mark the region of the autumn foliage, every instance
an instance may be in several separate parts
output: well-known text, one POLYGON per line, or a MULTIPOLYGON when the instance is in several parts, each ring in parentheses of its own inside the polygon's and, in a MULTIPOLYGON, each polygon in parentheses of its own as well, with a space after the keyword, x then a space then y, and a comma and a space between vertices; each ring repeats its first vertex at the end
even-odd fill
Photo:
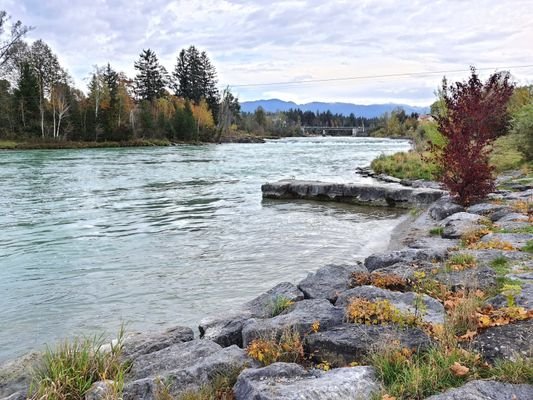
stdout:
POLYGON ((446 106, 446 112, 441 115, 437 116, 439 130, 446 139, 446 144, 442 150, 436 152, 436 161, 442 168, 442 181, 462 205, 469 205, 483 198, 494 189, 494 179, 488 157, 490 150, 490 144, 499 136, 505 133, 508 124, 507 103, 513 92, 514 87, 510 80, 510 74, 501 72, 492 74, 484 84, 480 79, 473 67, 471 75, 467 82, 457 82, 449 87, 445 79, 443 85, 443 99, 446 106))

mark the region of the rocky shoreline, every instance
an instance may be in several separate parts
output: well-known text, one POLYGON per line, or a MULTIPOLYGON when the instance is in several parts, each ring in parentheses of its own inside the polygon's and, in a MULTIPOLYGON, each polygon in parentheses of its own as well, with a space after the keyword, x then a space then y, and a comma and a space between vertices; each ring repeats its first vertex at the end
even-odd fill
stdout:
MULTIPOLYGON (((505 310, 512 296, 502 290, 502 282, 517 282, 512 297, 513 307, 526 311, 526 317, 481 326, 461 344, 488 363, 533 356, 533 266, 530 204, 533 198, 533 189, 527 185, 518 191, 502 191, 492 194, 486 202, 465 209, 440 192, 418 216, 410 215, 396 228, 388 252, 369 256, 365 261, 346 265, 326 265, 296 284, 283 282, 236 310, 201 320, 198 338, 190 328, 176 327, 161 333, 145 333, 128 336, 124 342, 122 358, 132 364, 126 376, 123 399, 160 399, 160 384, 165 381, 168 398, 180 399, 181 395, 208 385, 221 373, 237 370, 233 394, 235 400, 315 399, 320 400, 381 398, 383 387, 375 368, 367 364, 368 355, 383 343, 392 341, 411 352, 425 352, 436 340, 427 328, 440 325, 449 317, 450 305, 442 298, 413 284, 421 276, 431 276, 431 282, 446 288, 451 297, 468 289, 484 294, 482 302, 492 310, 505 310), (301 341, 303 357, 295 362, 275 362, 267 366, 249 349, 259 339, 283 337, 287 332, 295 333, 301 341), (349 313, 354 300, 371 304, 377 301, 385 302, 403 315, 416 315, 416 324, 404 326, 394 319, 391 323, 363 323, 349 313), (466 255, 474 262, 462 268, 451 262, 466 255), (383 277, 394 277, 395 286, 382 285, 383 277)), ((533 398, 533 386, 478 379, 470 380, 465 377, 461 386, 427 398, 433 400, 473 399, 524 400, 533 398)), ((40 355, 31 355, 0 366, 0 398, 14 400, 27 399, 32 367, 39 363, 40 355)), ((102 381, 94 384, 85 399, 105 399, 110 383, 102 381)), ((313 191, 323 195, 325 189, 313 191)), ((325 192, 332 193, 331 184, 325 192)))

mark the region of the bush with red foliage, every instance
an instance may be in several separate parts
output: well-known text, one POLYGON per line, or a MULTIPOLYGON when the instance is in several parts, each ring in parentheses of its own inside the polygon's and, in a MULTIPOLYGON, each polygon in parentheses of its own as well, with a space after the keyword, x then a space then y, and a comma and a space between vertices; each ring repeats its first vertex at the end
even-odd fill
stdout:
POLYGON ((473 66, 472 72, 468 82, 457 82, 450 87, 444 79, 442 95, 446 108, 444 115, 437 116, 439 130, 446 139, 446 145, 435 154, 436 161, 442 168, 441 180, 458 202, 464 205, 469 205, 482 199, 495 188, 493 170, 489 163, 490 144, 499 136, 505 133, 508 125, 507 103, 513 92, 514 86, 510 81, 510 76, 508 72, 493 73, 485 83, 480 80, 473 66))

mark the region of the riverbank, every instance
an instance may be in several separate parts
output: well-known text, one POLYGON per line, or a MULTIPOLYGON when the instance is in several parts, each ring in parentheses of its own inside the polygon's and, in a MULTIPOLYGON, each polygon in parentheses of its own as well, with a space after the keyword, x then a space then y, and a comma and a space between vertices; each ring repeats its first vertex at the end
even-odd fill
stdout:
MULTIPOLYGON (((368 256, 363 263, 324 266, 295 285, 287 282, 280 284, 236 310, 203 320, 199 327, 200 339, 195 339, 193 330, 178 327, 163 333, 134 335, 123 340, 120 358, 131 364, 119 386, 124 388, 124 399, 188 399, 233 398, 237 400, 310 398, 314 399, 379 398, 448 400, 473 398, 499 400, 514 398, 518 400, 532 398, 533 312, 533 247, 530 216, 533 187, 522 187, 518 190, 493 193, 486 202, 464 209, 445 196, 426 209, 411 214, 397 229, 390 246, 396 250, 368 256), (216 393, 226 393, 229 397, 219 397, 216 393), (221 375, 226 379, 224 385, 219 382, 221 375), (215 393, 211 398, 200 393, 215 393)), ((23 398, 29 379, 27 369, 11 364, 0 369, 0 397, 19 389, 9 400, 23 398)), ((90 392, 93 399, 116 390, 112 383, 100 382, 90 392)))
MULTIPOLYGON (((68 141, 44 141, 36 140, 26 141, 0 140, 0 150, 28 150, 51 149, 75 149, 98 148, 112 148, 135 147, 167 146, 185 144, 214 144, 214 142, 198 142, 194 141, 186 142, 180 142, 170 141, 166 139, 146 139, 141 138, 125 141, 106 141, 102 142, 68 141)), ((219 143, 264 143, 266 139, 274 139, 271 137, 263 137, 252 135, 239 135, 235 136, 222 137, 219 143)))

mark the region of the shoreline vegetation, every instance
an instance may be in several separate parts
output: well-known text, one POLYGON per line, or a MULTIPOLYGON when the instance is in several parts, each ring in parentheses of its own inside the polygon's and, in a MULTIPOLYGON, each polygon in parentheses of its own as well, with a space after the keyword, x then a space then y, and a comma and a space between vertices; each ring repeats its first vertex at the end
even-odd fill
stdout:
MULTIPOLYGON (((160 147, 180 145, 204 145, 209 144, 246 143, 263 143, 267 140, 275 140, 283 138, 279 136, 246 134, 241 134, 224 137, 218 142, 175 141, 171 141, 167 139, 145 139, 141 138, 124 141, 102 141, 98 142, 92 141, 50 141, 30 140, 26 141, 14 140, 4 140, 0 139, 0 150, 15 150, 66 149, 112 148, 135 147, 160 147)), ((391 137, 388 139, 397 140, 412 140, 408 137, 391 137)), ((307 135, 305 136, 291 136, 294 137, 322 137, 319 135, 307 135)))

